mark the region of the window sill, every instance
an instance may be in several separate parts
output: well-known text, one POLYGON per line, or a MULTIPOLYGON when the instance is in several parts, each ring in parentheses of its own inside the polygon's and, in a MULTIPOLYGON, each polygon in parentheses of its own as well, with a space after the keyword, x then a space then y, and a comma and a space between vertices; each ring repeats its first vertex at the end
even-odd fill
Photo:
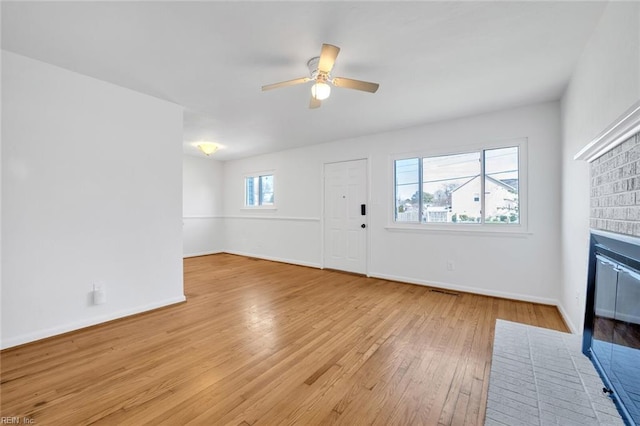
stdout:
POLYGON ((242 210, 277 210, 277 207, 273 206, 245 206, 240 209, 242 210))
POLYGON ((485 236, 492 237, 525 238, 533 234, 521 226, 513 227, 509 229, 500 229, 490 225, 479 226, 473 225, 437 226, 430 226, 422 224, 417 224, 413 225, 409 224, 394 224, 385 225, 386 230, 392 232, 428 233, 437 234, 485 236))

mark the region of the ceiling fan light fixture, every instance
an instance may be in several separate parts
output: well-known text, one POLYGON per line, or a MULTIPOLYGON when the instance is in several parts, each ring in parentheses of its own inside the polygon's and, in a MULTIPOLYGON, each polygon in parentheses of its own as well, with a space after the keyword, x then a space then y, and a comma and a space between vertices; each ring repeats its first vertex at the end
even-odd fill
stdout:
POLYGON ((331 88, 328 83, 336 87, 357 90, 372 93, 377 91, 379 84, 365 81, 341 77, 332 77, 332 73, 337 56, 340 51, 339 47, 328 44, 322 44, 320 56, 311 58, 307 63, 310 75, 309 77, 304 77, 261 86, 263 91, 267 91, 273 89, 297 85, 311 81, 314 83, 311 88, 311 97, 309 105, 309 109, 316 109, 323 105, 321 101, 326 99, 330 96, 331 88))
POLYGON ((330 94, 331 89, 329 85, 327 83, 321 82, 316 82, 311 88, 312 97, 318 100, 324 100, 328 98, 330 94))
POLYGON ((209 156, 214 153, 218 150, 218 146, 216 144, 208 142, 202 142, 204 143, 199 143, 197 146, 205 155, 209 156))

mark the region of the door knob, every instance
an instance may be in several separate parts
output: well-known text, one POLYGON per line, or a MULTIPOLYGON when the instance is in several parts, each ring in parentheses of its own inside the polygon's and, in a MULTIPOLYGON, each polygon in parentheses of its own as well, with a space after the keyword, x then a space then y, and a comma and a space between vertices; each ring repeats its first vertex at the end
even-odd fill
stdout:
POLYGON ((366 224, 361 224, 361 228, 364 228, 362 229, 366 228, 366 224))

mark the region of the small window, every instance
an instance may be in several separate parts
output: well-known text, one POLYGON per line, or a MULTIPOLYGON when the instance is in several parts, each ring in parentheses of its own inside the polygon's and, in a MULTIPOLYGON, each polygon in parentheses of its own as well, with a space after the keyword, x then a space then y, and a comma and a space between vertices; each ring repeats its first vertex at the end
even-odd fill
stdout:
POLYGON ((273 174, 266 174, 262 175, 245 177, 245 207, 249 207, 274 206, 274 178, 273 174))
POLYGON ((519 201, 519 146, 493 149, 481 149, 471 152, 396 160, 394 164, 395 178, 395 222, 434 224, 440 223, 459 224, 520 224, 519 201))

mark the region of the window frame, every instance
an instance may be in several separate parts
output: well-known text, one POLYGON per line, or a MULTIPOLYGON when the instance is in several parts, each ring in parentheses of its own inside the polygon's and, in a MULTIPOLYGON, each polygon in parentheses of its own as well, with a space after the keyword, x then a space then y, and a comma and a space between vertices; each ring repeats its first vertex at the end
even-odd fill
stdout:
POLYGON ((243 188, 243 209, 258 210, 276 210, 276 176, 275 171, 271 170, 249 173, 245 173, 242 180, 243 188), (273 204, 261 204, 262 200, 262 177, 272 176, 273 182, 273 187, 272 191, 273 195, 273 204), (257 195, 259 204, 257 205, 247 205, 247 179, 254 179, 258 177, 258 183, 259 191, 257 195))
MULTIPOLYGON (((386 229, 391 231, 432 232, 486 234, 509 234, 513 236, 529 235, 528 222, 528 139, 525 137, 492 141, 470 145, 458 146, 454 148, 437 148, 426 150, 392 154, 389 159, 390 171, 390 196, 386 198, 391 202, 386 229), (497 223, 485 222, 485 196, 480 197, 483 218, 482 223, 416 222, 396 222, 396 180, 395 161, 400 160, 418 158, 420 163, 419 170, 419 184, 418 191, 422 190, 423 169, 422 164, 423 158, 480 152, 482 158, 485 151, 511 147, 518 147, 518 203, 519 223, 497 223)), ((484 158, 481 162, 481 195, 485 192, 485 163, 484 158)))

